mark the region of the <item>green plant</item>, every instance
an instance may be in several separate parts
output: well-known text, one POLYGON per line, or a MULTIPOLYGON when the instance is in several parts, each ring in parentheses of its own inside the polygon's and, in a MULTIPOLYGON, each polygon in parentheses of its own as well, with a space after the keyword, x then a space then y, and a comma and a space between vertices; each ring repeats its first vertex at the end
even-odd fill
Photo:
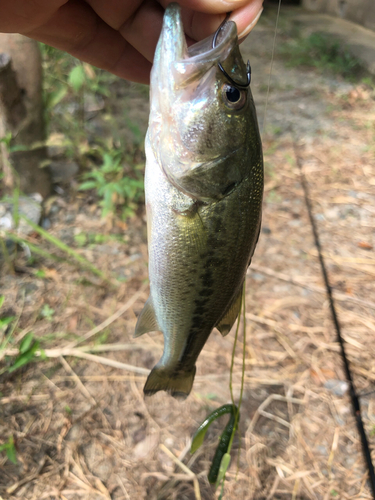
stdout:
POLYGON ((77 245, 77 246, 81 247, 85 246, 87 242, 87 238, 86 234, 82 232, 83 233, 76 234, 74 237, 75 242, 77 245))
POLYGON ((36 352, 39 348, 40 344, 38 340, 34 340, 34 336, 32 332, 29 332, 22 340, 19 347, 19 353, 11 366, 6 370, 10 373, 27 364, 35 360, 36 356, 36 352))
MULTIPOLYGON (((111 111, 112 104, 116 98, 117 89, 127 84, 105 71, 93 67, 55 49, 41 44, 45 73, 44 85, 47 121, 53 135, 50 139, 51 144, 64 149, 64 155, 75 159, 85 171, 80 190, 95 190, 104 216, 115 212, 124 219, 133 215, 138 206, 137 202, 143 200, 143 142, 144 134, 137 122, 129 118, 126 105, 119 111, 120 121, 116 118, 117 105, 115 113, 111 111), (85 116, 88 102, 102 109, 99 120, 88 121, 85 116), (104 134, 98 139, 98 124, 104 134), (128 133, 124 139, 124 127, 128 133)), ((88 242, 82 237, 77 237, 77 246, 85 246, 88 242)), ((138 86, 139 93, 148 93, 148 86, 138 86)))
MULTIPOLYGON (((57 248, 63 251, 69 257, 69 262, 73 263, 75 261, 79 266, 88 270, 105 280, 109 280, 104 273, 98 269, 84 257, 68 246, 59 239, 50 234, 45 230, 35 224, 23 215, 19 216, 24 220, 44 239, 51 243, 57 248)), ((18 243, 26 243, 29 247, 31 251, 35 252, 35 253, 54 260, 62 260, 53 254, 42 249, 38 246, 30 244, 29 242, 9 232, 6 232, 7 236, 14 241, 18 243)))
POLYGON ((38 269, 40 270, 35 271, 34 276, 35 274, 35 277, 42 279, 46 278, 46 272, 42 269, 38 269))
POLYGON ((49 304, 44 304, 41 311, 41 316, 49 321, 52 321, 53 315, 55 314, 55 310, 48 305, 49 304))
POLYGON ((0 318, 0 335, 5 328, 6 330, 8 326, 15 318, 15 316, 6 316, 8 317, 0 318))
POLYGON ((64 409, 66 413, 70 416, 72 415, 72 410, 69 405, 65 405, 64 409))
MULTIPOLYGON (((12 315, 4 314, 0 321, 0 362, 4 356, 4 352, 6 347, 10 341, 17 326, 19 318, 12 315)), ((4 304, 5 296, 1 295, 0 298, 0 308, 4 304)), ((2 369, 4 370, 0 370, 0 374, 6 370, 2 369)))
POLYGON ((10 436, 6 442, 1 445, 0 446, 0 452, 6 451, 5 452, 7 457, 13 464, 17 464, 16 452, 14 440, 13 436, 10 436))
MULTIPOLYGON (((2 336, 8 328, 10 324, 15 318, 15 316, 10 316, 6 315, 0 318, 0 340, 2 336)), ((0 310, 3 305, 5 300, 5 296, 1 294, 0 299, 0 310)))
POLYGON ((286 64, 290 66, 311 66, 319 69, 323 71, 326 70, 339 74, 345 78, 351 80, 359 80, 363 75, 364 69, 359 59, 354 56, 345 46, 342 42, 328 35, 316 32, 311 34, 308 38, 297 38, 282 45, 280 49, 281 54, 287 59, 286 64))
POLYGON ((82 232, 75 235, 74 238, 75 242, 79 247, 92 246, 105 243, 111 241, 117 241, 123 243, 127 243, 127 238, 122 234, 113 234, 91 233, 84 233, 82 232))
MULTIPOLYGON (((28 332, 22 340, 18 348, 19 352, 13 361, 9 358, 6 366, 3 367, 0 371, 0 375, 6 372, 11 373, 36 359, 36 351, 40 350, 40 355, 43 360, 44 358, 44 352, 40 348, 40 342, 34 339, 34 335, 32 332, 28 332)), ((15 324, 7 338, 2 343, 0 347, 0 356, 3 352, 4 355, 4 350, 13 332, 16 325, 15 324)))
POLYGON ((136 202, 142 200, 144 187, 140 165, 133 170, 133 176, 129 176, 125 174, 123 154, 119 151, 110 152, 106 150, 102 157, 102 164, 98 167, 94 167, 92 171, 83 174, 84 181, 79 188, 81 190, 95 190, 100 199, 100 205, 102 208, 102 216, 104 217, 118 209, 121 209, 121 214, 124 219, 133 215, 137 206, 136 202))
POLYGON ((11 142, 12 138, 12 135, 9 131, 6 135, 0 138, 0 143, 4 143, 7 149, 11 148, 10 147, 11 142))
POLYGON ((65 156, 80 162, 83 152, 88 149, 88 131, 90 124, 86 117, 87 102, 103 103, 103 98, 109 95, 110 82, 115 81, 116 77, 107 72, 94 67, 52 47, 40 44, 43 59, 44 75, 43 85, 44 87, 45 117, 49 130, 54 136, 53 144, 63 148, 65 156))
POLYGON ((45 76, 45 87, 47 91, 45 93, 45 103, 48 110, 52 109, 62 101, 69 94, 74 95, 77 97, 82 90, 87 93, 96 93, 107 96, 109 92, 107 82, 115 78, 111 75, 86 63, 81 62, 75 58, 55 48, 42 44, 40 44, 45 69, 47 70, 45 76))

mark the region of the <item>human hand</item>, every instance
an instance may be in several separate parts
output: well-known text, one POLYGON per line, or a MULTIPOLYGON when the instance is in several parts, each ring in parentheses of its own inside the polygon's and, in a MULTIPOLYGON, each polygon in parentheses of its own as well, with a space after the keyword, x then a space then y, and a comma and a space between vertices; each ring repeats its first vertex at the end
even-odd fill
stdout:
MULTIPOLYGON (((65 51, 82 60, 127 79, 148 84, 154 52, 161 29, 164 10, 171 0, 0 0, 0 32, 19 33, 65 51)), ((246 36, 258 19, 262 9, 263 0, 178 0, 182 7, 182 18, 188 40, 197 41, 209 36, 218 28, 226 12, 233 11, 230 19, 236 22, 240 39, 246 36)))

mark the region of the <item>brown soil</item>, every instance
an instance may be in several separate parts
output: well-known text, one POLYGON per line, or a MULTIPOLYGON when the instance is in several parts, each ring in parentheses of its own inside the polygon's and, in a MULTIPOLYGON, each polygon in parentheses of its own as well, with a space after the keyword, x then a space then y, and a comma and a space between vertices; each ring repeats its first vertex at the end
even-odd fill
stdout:
MULTIPOLYGON (((274 65, 264 141, 266 180, 262 234, 248 274, 246 301, 247 334, 245 388, 240 425, 241 439, 235 441, 233 457, 225 485, 224 499, 371 499, 365 467, 317 257, 296 162, 296 150, 307 179, 356 387, 361 396, 364 423, 372 446, 375 450, 375 344, 374 237, 375 211, 375 103, 373 91, 361 84, 348 84, 333 76, 322 76, 307 68, 289 69, 277 58, 274 65), (238 470, 235 454, 240 449, 238 470)), ((199 358, 193 391, 185 402, 178 402, 163 392, 144 400, 142 389, 146 374, 162 354, 163 340, 159 333, 132 339, 136 318, 148 296, 146 232, 143 213, 127 223, 101 221, 97 205, 74 192, 50 202, 51 233, 75 248, 77 233, 107 235, 107 240, 76 249, 108 275, 124 280, 113 286, 70 264, 40 260, 30 267, 20 255, 13 274, 3 265, 0 291, 6 298, 2 311, 19 316, 14 345, 31 329, 39 339, 48 359, 29 364, 11 374, 5 373, 0 378, 0 437, 3 442, 13 435, 17 452, 16 466, 0 454, 0 496, 5 499, 113 499, 197 499, 193 479, 198 478, 201 498, 209 500, 219 496, 205 479, 224 421, 213 424, 201 449, 192 456, 188 453, 192 434, 210 411, 230 401, 229 374, 234 332, 224 338, 214 331, 199 358), (45 303, 55 311, 49 318, 40 316, 45 303), (122 314, 105 325, 101 324, 122 308, 122 314), (193 472, 189 473, 176 462, 184 464, 193 472), (42 268, 44 278, 34 276, 42 268)), ((274 25, 272 17, 266 16, 243 47, 244 56, 251 56, 254 93, 262 126, 274 25)), ((234 360, 233 389, 238 400, 241 376, 241 341, 234 360)), ((134 102, 145 109, 145 99, 140 92, 134 102)), ((33 237, 38 244, 54 252, 53 247, 33 237)), ((18 353, 10 343, 7 355, 18 353)))

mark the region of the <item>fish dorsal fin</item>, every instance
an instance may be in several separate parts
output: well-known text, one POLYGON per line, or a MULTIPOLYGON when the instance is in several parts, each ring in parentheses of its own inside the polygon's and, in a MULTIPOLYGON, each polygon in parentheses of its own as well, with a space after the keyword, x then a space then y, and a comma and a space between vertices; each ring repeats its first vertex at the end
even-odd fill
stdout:
POLYGON ((224 316, 216 326, 216 328, 221 332, 222 336, 226 336, 230 331, 240 311, 242 298, 242 294, 243 286, 241 285, 240 289, 231 306, 227 312, 224 316))
POLYGON ((146 333, 153 331, 162 331, 157 321, 155 314, 154 307, 150 296, 145 304, 143 309, 140 314, 135 328, 134 339, 146 333))

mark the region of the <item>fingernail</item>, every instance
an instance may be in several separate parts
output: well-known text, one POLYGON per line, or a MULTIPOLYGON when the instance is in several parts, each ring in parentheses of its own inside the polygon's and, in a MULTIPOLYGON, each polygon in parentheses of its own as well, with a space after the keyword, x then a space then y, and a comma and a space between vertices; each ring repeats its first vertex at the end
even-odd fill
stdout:
POLYGON ((258 21, 262 13, 263 9, 262 7, 254 19, 238 36, 238 38, 239 40, 247 36, 254 27, 258 21))

